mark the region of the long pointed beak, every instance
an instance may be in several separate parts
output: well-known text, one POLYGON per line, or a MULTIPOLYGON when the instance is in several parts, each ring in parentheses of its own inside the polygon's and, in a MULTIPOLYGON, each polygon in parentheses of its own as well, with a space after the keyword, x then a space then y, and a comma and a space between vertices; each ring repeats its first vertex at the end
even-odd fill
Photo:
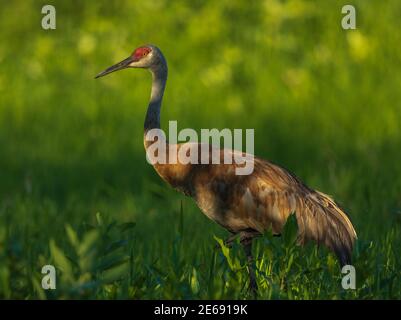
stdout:
POLYGON ((128 68, 131 63, 135 61, 134 60, 131 56, 114 65, 101 72, 97 75, 96 74, 95 79, 106 75, 113 72, 127 68, 128 68))

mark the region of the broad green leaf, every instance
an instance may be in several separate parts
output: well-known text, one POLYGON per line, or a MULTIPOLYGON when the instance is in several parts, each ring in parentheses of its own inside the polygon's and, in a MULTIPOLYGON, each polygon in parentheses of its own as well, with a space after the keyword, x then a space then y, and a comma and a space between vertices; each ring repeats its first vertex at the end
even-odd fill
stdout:
POLYGON ((193 266, 192 271, 190 283, 192 292, 195 294, 197 294, 198 293, 200 288, 196 270, 193 266))
POLYGON ((66 228, 66 232, 70 242, 73 247, 77 250, 79 246, 79 241, 78 237, 76 233, 68 223, 65 228, 66 228))
POLYGON ((126 262, 119 265, 109 269, 104 272, 103 271, 102 278, 103 282, 108 283, 108 282, 112 282, 120 279, 124 277, 129 275, 129 264, 130 263, 126 262))
POLYGON ((99 226, 103 226, 104 222, 103 224, 103 219, 101 214, 102 213, 98 212, 96 214, 96 219, 99 226))
POLYGON ((229 265, 230 269, 234 271, 234 265, 231 257, 230 256, 230 250, 226 245, 225 247, 224 241, 216 236, 214 236, 214 238, 219 244, 222 250, 222 252, 225 257, 226 258, 229 265))
POLYGON ((50 251, 55 263, 55 268, 61 270, 63 273, 63 275, 67 281, 73 281, 73 273, 72 268, 70 262, 66 257, 62 251, 56 244, 54 240, 52 240, 54 239, 50 240, 50 251))
POLYGON ((95 244, 98 239, 99 234, 97 230, 89 230, 84 236, 79 247, 78 252, 79 256, 81 257, 87 254, 89 250, 93 249, 92 248, 95 244))

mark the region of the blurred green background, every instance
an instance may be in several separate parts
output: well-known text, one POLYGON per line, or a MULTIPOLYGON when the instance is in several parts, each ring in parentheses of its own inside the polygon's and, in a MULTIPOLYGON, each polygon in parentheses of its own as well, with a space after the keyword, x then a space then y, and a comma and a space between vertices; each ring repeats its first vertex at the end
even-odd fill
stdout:
POLYGON ((310 186, 332 195, 349 213, 360 238, 355 255, 358 276, 357 291, 341 290, 338 266, 330 267, 334 259, 324 251, 304 251, 284 245, 276 250, 268 249, 282 244, 267 237, 255 246, 260 271, 261 298, 398 298, 401 292, 399 247, 401 216, 401 69, 400 1, 354 0, 357 16, 357 30, 343 30, 341 8, 350 1, 267 0, 263 1, 166 1, 53 1, 57 11, 57 30, 43 30, 41 9, 48 1, 18 1, 3 3, 0 13, 0 297, 11 298, 248 298, 245 290, 246 272, 238 259, 238 270, 227 263, 227 257, 213 250, 214 236, 225 237, 226 233, 203 215, 189 198, 185 198, 165 185, 146 161, 143 146, 143 122, 151 85, 151 75, 145 70, 126 70, 95 81, 94 75, 124 58, 136 47, 148 43, 156 44, 165 54, 169 67, 169 77, 162 112, 162 127, 167 128, 168 120, 177 120, 179 128, 255 128, 255 154, 290 169, 310 186), (41 266, 54 263, 58 269, 58 289, 53 292, 40 289, 41 266))

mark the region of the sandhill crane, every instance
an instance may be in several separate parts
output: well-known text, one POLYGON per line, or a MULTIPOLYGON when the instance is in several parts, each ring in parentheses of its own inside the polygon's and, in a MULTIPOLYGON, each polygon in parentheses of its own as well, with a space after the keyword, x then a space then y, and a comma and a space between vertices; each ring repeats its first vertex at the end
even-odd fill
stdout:
MULTIPOLYGON (((342 266, 351 262, 351 254, 354 242, 357 236, 352 224, 344 211, 327 195, 309 188, 293 174, 282 168, 268 161, 255 157, 253 174, 247 175, 236 175, 233 169, 237 164, 186 164, 176 163, 154 164, 154 168, 163 180, 182 193, 193 198, 205 215, 225 228, 233 235, 225 243, 230 244, 238 235, 247 255, 250 279, 248 284, 255 293, 257 286, 251 252, 252 239, 269 229, 275 234, 279 235, 289 215, 295 214, 298 226, 298 242, 302 244, 311 239, 319 244, 323 244, 335 253, 342 266)), ((96 76, 98 78, 118 70, 129 68, 142 68, 149 69, 152 75, 152 85, 151 94, 144 125, 145 136, 151 129, 160 129, 160 111, 167 78, 167 65, 166 60, 160 49, 152 45, 146 45, 138 48, 127 58, 103 71, 96 76)), ((185 144, 177 144, 174 152, 178 152, 185 144)), ((149 148, 150 142, 144 138, 145 150, 149 148)), ((167 153, 175 149, 165 148, 167 153)), ((165 140, 166 146, 170 144, 165 140)))

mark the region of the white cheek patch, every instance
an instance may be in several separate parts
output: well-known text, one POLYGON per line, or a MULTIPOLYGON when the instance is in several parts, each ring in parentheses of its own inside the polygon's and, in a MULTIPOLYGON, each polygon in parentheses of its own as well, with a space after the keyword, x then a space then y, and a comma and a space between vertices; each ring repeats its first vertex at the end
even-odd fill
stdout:
POLYGON ((149 54, 141 58, 139 59, 141 60, 131 62, 129 65, 131 67, 142 67, 146 66, 151 59, 153 54, 153 52, 150 52, 149 54))

